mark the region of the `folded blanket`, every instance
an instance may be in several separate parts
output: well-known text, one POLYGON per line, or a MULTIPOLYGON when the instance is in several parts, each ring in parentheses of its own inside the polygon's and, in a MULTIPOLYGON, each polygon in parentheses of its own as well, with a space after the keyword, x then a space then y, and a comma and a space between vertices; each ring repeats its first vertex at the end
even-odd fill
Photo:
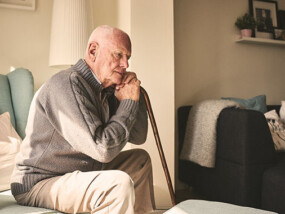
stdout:
POLYGON ((224 108, 229 107, 241 107, 238 103, 228 100, 205 100, 193 106, 189 114, 187 122, 184 141, 180 158, 182 159, 191 161, 205 167, 213 168, 215 165, 216 141, 216 132, 217 120, 220 113, 224 108))

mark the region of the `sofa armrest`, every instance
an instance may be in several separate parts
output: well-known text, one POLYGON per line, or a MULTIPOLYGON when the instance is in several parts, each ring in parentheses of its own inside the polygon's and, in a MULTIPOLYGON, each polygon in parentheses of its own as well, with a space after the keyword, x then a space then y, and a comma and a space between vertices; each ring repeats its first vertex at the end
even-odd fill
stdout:
POLYGON ((217 130, 217 152, 216 157, 236 163, 244 165, 257 164, 261 164, 272 163, 276 156, 274 145, 268 125, 266 120, 264 116, 261 112, 251 110, 232 108, 225 108, 221 113, 218 119, 217 130))

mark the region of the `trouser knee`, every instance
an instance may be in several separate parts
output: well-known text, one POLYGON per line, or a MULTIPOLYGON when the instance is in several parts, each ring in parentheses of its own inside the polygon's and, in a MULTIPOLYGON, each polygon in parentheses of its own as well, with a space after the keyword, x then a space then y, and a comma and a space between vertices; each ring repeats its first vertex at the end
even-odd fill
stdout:
POLYGON ((133 154, 136 158, 136 160, 137 160, 139 164, 139 168, 145 168, 143 167, 151 168, 151 160, 150 156, 147 151, 146 151, 142 149, 135 149, 133 154))
POLYGON ((116 191, 120 192, 122 198, 126 192, 126 194, 128 194, 134 190, 134 184, 130 176, 126 173, 122 171, 116 170, 109 170, 103 172, 104 174, 104 183, 102 183, 106 188, 105 190, 106 194, 116 191))
POLYGON ((116 170, 114 170, 113 173, 114 173, 114 177, 116 181, 115 182, 119 191, 122 191, 122 193, 132 192, 134 189, 134 185, 133 181, 130 176, 126 173, 122 171, 116 170))
MULTIPOLYGON (((122 171, 116 170, 109 170, 103 172, 104 174, 104 181, 100 181, 103 183, 101 184, 105 186, 104 188, 100 188, 100 192, 96 191, 96 188, 93 189, 93 193, 90 205, 94 209, 100 206, 107 201, 110 201, 107 203, 111 203, 115 205, 118 204, 130 204, 134 205, 135 197, 134 188, 134 184, 130 176, 126 173, 122 171)), ((93 188, 91 183, 90 188, 93 188)))
POLYGON ((142 149, 135 149, 133 150, 135 157, 136 155, 137 159, 141 159, 145 161, 145 162, 150 161, 151 161, 151 160, 150 156, 148 152, 142 149))

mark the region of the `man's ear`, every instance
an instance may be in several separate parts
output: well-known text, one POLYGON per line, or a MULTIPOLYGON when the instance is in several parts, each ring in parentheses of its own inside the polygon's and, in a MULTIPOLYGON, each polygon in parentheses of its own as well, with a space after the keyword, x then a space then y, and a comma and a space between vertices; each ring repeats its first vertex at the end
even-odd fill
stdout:
POLYGON ((92 43, 90 43, 88 49, 88 54, 90 59, 94 62, 96 58, 96 54, 98 49, 98 43, 94 42, 92 43))

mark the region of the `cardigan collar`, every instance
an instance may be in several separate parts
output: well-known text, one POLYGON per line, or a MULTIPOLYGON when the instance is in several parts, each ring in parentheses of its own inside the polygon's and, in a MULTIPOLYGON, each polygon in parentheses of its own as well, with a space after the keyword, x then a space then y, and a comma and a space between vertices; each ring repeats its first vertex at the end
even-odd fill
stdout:
POLYGON ((93 73, 90 68, 85 61, 86 60, 80 59, 74 66, 74 67, 90 85, 93 88, 98 92, 104 94, 108 96, 114 93, 114 87, 112 87, 104 88, 98 81, 95 77, 93 73))

